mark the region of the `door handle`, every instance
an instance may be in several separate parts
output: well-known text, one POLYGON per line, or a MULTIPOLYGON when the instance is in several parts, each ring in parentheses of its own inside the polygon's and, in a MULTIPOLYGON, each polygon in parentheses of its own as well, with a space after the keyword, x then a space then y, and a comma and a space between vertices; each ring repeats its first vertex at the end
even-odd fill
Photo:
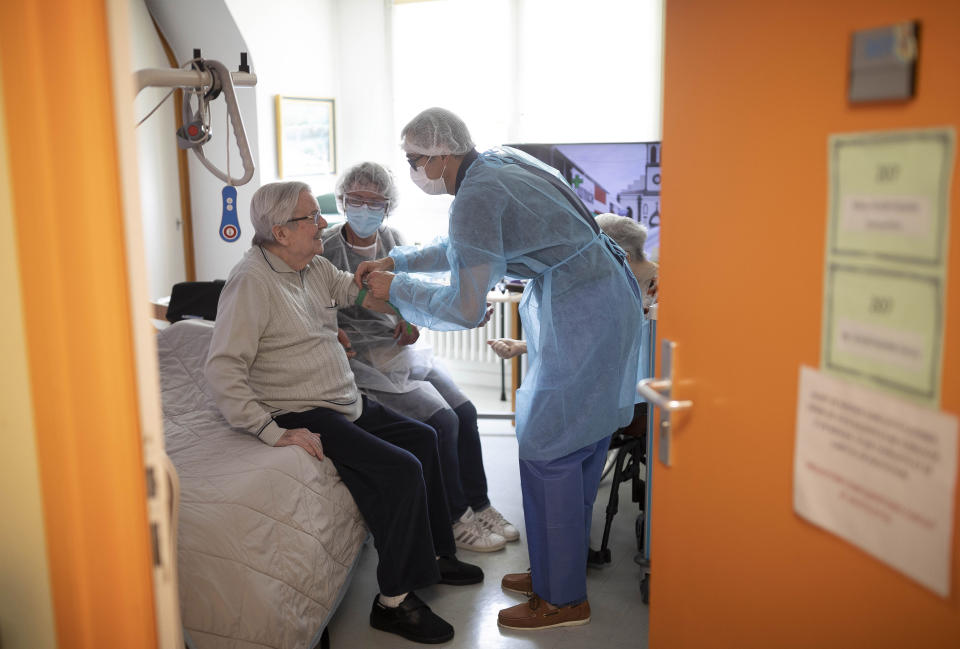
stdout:
POLYGON ((668 398, 661 391, 669 394, 673 382, 669 379, 648 378, 640 381, 637 387, 638 392, 643 396, 651 403, 659 408, 670 412, 680 410, 691 408, 694 402, 688 400, 673 400, 668 398))
POLYGON ((664 374, 664 378, 649 378, 641 380, 637 387, 638 393, 644 397, 651 405, 660 408, 660 413, 658 429, 659 449, 659 459, 665 466, 671 466, 672 462, 671 445, 672 432, 671 427, 671 413, 676 411, 689 409, 693 407, 693 402, 689 400, 676 400, 671 398, 673 383, 674 365, 673 361, 676 351, 676 343, 665 339, 662 341, 661 362, 661 370, 664 374))

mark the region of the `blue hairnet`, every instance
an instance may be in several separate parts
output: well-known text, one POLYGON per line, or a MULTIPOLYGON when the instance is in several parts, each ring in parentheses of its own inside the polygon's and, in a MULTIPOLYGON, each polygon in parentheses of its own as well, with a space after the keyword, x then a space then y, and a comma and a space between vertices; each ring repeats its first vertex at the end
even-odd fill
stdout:
POLYGON ((424 110, 412 119, 401 131, 401 147, 405 152, 431 156, 452 154, 462 155, 472 150, 475 145, 463 120, 450 111, 439 107, 435 107, 424 110))

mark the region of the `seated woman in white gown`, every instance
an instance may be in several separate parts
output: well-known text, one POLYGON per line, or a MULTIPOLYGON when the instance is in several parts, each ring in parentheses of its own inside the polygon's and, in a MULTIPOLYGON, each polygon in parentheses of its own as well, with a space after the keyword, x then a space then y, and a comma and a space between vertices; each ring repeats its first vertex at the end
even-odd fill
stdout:
MULTIPOLYGON (((417 343, 419 332, 417 327, 394 316, 377 313, 358 306, 339 310, 337 322, 349 341, 348 354, 358 387, 376 401, 404 415, 427 423, 437 431, 442 473, 457 546, 462 549, 485 552, 499 550, 508 542, 519 540, 519 532, 489 503, 475 407, 434 357, 429 346, 417 343)), ((405 245, 399 233, 382 223, 397 205, 397 191, 392 174, 384 167, 374 162, 363 162, 347 169, 338 180, 335 192, 337 200, 347 219, 346 223, 331 227, 324 235, 323 255, 340 269, 353 272, 361 262, 385 257, 396 246, 405 245)))

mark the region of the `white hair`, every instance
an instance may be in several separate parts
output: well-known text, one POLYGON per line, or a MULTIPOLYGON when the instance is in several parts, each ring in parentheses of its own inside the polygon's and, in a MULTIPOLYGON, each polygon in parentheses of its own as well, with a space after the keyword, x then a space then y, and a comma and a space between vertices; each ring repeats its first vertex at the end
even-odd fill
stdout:
POLYGON ((630 218, 610 213, 596 215, 595 219, 599 227, 622 248, 629 254, 631 260, 636 262, 645 261, 644 247, 647 236, 647 231, 646 227, 634 221, 630 218))
POLYGON ((255 231, 251 245, 258 245, 274 242, 273 226, 286 224, 293 216, 302 191, 311 192, 310 186, 305 183, 296 181, 270 183, 260 187, 254 194, 251 200, 250 213, 250 219, 255 231))

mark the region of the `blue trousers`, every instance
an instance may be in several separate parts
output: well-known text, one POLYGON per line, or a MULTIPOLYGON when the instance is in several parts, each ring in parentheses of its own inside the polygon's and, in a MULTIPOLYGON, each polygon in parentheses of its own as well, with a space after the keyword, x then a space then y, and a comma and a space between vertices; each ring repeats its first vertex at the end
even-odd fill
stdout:
POLYGON ((528 547, 534 592, 543 599, 556 606, 576 604, 586 600, 586 566, 589 549, 592 511, 611 437, 606 438, 554 460, 542 461, 520 460, 520 476, 528 547))
POLYGON ((299 413, 288 413, 275 417, 276 423, 285 428, 303 427, 320 434, 325 456, 333 463, 354 499, 372 534, 379 556, 377 576, 381 594, 394 596, 437 583, 440 578, 436 555, 455 555, 456 548, 450 525, 437 447, 436 432, 429 426, 401 415, 364 396, 362 415, 352 423, 339 413, 322 407, 299 413))

